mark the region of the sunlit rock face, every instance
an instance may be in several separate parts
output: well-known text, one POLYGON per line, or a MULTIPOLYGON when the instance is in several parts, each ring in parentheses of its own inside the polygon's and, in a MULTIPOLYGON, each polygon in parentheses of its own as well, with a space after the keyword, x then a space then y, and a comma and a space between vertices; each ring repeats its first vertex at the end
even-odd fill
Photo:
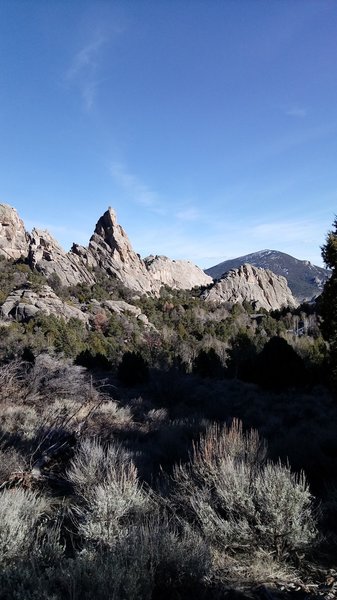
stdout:
POLYGON ((129 239, 123 228, 118 224, 115 212, 110 208, 100 217, 87 247, 74 244, 70 252, 65 252, 54 238, 46 231, 34 229, 31 234, 27 233, 24 226, 15 209, 0 203, 0 255, 12 259, 25 258, 30 266, 48 278, 56 273, 62 286, 70 286, 82 283, 93 285, 96 280, 98 268, 103 275, 119 280, 126 288, 138 294, 159 295, 160 289, 163 285, 177 289, 189 289, 202 286, 212 286, 202 294, 205 300, 211 302, 253 302, 256 307, 270 310, 297 305, 284 277, 275 274, 268 270, 245 264, 228 272, 218 281, 212 285, 212 278, 191 262, 183 260, 172 260, 164 256, 150 256, 143 260, 133 249, 129 239))
MULTIPOLYGON (((158 293, 160 287, 156 281, 154 281, 147 269, 144 262, 140 257, 133 249, 129 239, 123 228, 117 223, 116 214, 110 207, 97 222, 94 233, 90 240, 86 255, 87 262, 92 266, 97 266, 109 276, 117 277, 126 287, 136 292, 145 293, 158 293)), ((83 256, 83 249, 81 250, 75 246, 71 251, 83 256)))
POLYGON ((74 285, 81 283, 93 284, 95 280, 93 276, 89 271, 83 261, 76 255, 71 252, 67 253, 63 250, 56 240, 46 231, 33 229, 30 238, 28 261, 31 267, 39 271, 48 278, 54 273, 59 277, 61 285, 66 286, 74 285))
POLYGON ((46 315, 53 315, 68 320, 71 318, 76 318, 85 323, 89 318, 89 314, 82 312, 79 308, 70 305, 60 299, 48 285, 44 285, 38 290, 29 288, 24 288, 15 290, 7 297, 0 310, 0 315, 2 319, 19 321, 24 322, 28 321, 39 313, 46 315))
POLYGON ((286 253, 274 250, 265 249, 260 251, 224 261, 216 265, 205 270, 206 273, 215 279, 219 279, 226 273, 244 264, 249 264, 255 267, 270 270, 277 275, 281 275, 287 279, 288 285, 299 304, 306 301, 310 301, 322 293, 325 284, 331 276, 331 271, 312 264, 308 261, 298 259, 286 253))
POLYGON ((214 280, 203 272, 200 268, 189 261, 185 260, 172 260, 165 256, 157 256, 150 256, 144 259, 147 268, 152 277, 161 284, 176 289, 193 289, 194 287, 207 286, 214 280))
POLYGON ((28 238, 23 221, 20 218, 16 210, 8 205, 4 204, 0 204, 0 255, 8 259, 12 259, 16 260, 22 257, 26 257, 28 253, 28 238))
POLYGON ((217 303, 229 302, 234 303, 247 301, 254 304, 257 309, 263 308, 269 311, 279 309, 285 306, 296 307, 297 303, 290 290, 284 277, 276 275, 270 271, 265 269, 260 269, 248 264, 245 264, 238 268, 231 270, 215 283, 209 290, 205 291, 203 296, 206 301, 217 303))

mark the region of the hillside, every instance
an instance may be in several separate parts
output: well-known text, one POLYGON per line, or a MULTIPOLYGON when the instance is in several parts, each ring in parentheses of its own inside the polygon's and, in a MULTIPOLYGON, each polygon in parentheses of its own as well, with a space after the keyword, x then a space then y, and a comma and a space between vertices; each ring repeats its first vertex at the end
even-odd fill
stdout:
POLYGON ((215 279, 221 278, 224 273, 237 268, 246 263, 259 268, 267 269, 278 275, 285 277, 292 292, 298 302, 309 301, 316 297, 321 293, 325 282, 330 278, 330 272, 326 269, 311 264, 309 261, 299 260, 288 254, 274 250, 264 250, 253 253, 225 261, 205 270, 206 273, 215 279))
POLYGON ((294 594, 314 600, 337 587, 333 567, 337 538, 335 512, 337 459, 335 437, 337 414, 336 400, 326 387, 329 356, 313 306, 297 307, 284 277, 246 264, 214 282, 191 263, 155 256, 142 260, 135 252, 111 209, 100 218, 87 248, 76 246, 67 254, 45 230, 28 233, 13 208, 0 205, 0 537, 2 549, 0 576, 1 598, 36 600, 105 600, 109 598, 131 600, 212 599, 289 600, 294 594), (193 286, 198 278, 207 285, 193 286), (326 566, 319 562, 325 552, 326 566))

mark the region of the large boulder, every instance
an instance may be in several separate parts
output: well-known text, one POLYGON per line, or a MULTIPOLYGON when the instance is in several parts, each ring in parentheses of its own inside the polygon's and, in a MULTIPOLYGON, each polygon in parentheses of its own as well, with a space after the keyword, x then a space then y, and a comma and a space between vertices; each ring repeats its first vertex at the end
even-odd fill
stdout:
POLYGON ((269 311, 280 309, 285 306, 294 307, 298 304, 292 294, 287 284, 287 280, 282 276, 276 275, 269 270, 261 269, 248 264, 245 264, 240 267, 232 270, 227 273, 208 290, 204 292, 203 297, 207 302, 220 303, 228 302, 235 303, 242 303, 246 301, 254 304, 257 309, 263 308, 269 311))
POLYGON ((157 281, 162 285, 166 285, 175 289, 191 289, 195 287, 208 286, 214 280, 198 267, 191 262, 186 260, 172 260, 165 256, 152 256, 152 255, 144 259, 147 268, 153 279, 157 281))
POLYGON ((0 318, 7 320, 16 320, 21 322, 25 322, 36 316, 39 312, 47 315, 54 315, 68 320, 73 317, 85 323, 89 320, 89 314, 83 312, 78 308, 62 301, 53 291, 49 286, 43 285, 38 290, 31 288, 23 288, 15 290, 7 297, 0 310, 0 318))
POLYGON ((22 257, 27 257, 28 251, 28 236, 25 230, 25 227, 23 222, 18 215, 17 211, 13 208, 5 204, 0 204, 0 255, 8 259, 12 259, 16 260, 22 257))

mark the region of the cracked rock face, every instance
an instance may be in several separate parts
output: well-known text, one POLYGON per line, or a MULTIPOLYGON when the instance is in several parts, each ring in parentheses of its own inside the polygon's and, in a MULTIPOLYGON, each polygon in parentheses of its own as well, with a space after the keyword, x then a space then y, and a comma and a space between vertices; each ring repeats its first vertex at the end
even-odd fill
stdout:
POLYGON ((48 278, 50 276, 55 273, 59 278, 62 285, 67 286, 75 285, 78 283, 84 283, 93 284, 95 280, 82 261, 78 256, 70 252, 66 253, 52 236, 46 231, 33 229, 30 238, 30 242, 28 260, 31 267, 36 269, 48 278))
POLYGON ((28 236, 25 230, 25 227, 23 222, 18 215, 17 211, 13 208, 5 204, 0 204, 0 255, 1 255, 8 259, 19 259, 21 256, 26 257, 28 252, 28 236))
POLYGON ((195 287, 206 286, 212 283, 213 279, 202 271, 200 268, 189 261, 185 260, 172 260, 165 256, 150 256, 144 259, 147 268, 152 277, 162 285, 166 285, 175 289, 192 289, 195 287))
POLYGON ((15 320, 25 322, 34 317, 39 313, 47 315, 54 315, 68 320, 73 317, 85 323, 89 320, 89 315, 83 312, 78 308, 62 301, 49 286, 43 285, 38 291, 28 288, 23 288, 15 290, 7 297, 1 308, 0 316, 4 319, 15 320))
POLYGON ((87 263, 98 267, 107 273, 108 276, 112 276, 118 279, 127 287, 135 292, 146 293, 159 293, 160 286, 151 276, 147 270, 144 262, 137 253, 134 252, 128 237, 124 230, 117 222, 115 213, 110 207, 99 220, 96 225, 95 231, 90 240, 88 248, 86 252, 75 245, 72 250, 87 261, 87 263))
POLYGON ((232 270, 227 273, 208 290, 204 292, 203 297, 206 301, 217 303, 229 302, 234 303, 247 301, 255 304, 257 309, 264 308, 269 311, 280 309, 285 306, 294 307, 298 304, 294 298, 287 284, 287 280, 284 277, 276 275, 268 270, 258 268, 248 264, 245 264, 240 267, 232 270))

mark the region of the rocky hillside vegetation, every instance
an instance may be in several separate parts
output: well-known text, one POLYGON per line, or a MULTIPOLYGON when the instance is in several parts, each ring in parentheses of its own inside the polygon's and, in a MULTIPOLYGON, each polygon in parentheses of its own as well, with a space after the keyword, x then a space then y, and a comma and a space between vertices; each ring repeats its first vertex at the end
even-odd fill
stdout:
POLYGON ((68 254, 44 231, 28 233, 14 210, 1 204, 0 263, 0 598, 15 600, 85 600, 254 599, 259 600, 336 598, 337 512, 336 375, 335 313, 329 312, 336 278, 335 271, 321 303, 297 305, 283 277, 245 264, 214 283, 190 263, 159 257, 139 258, 110 209, 100 218, 87 248, 74 245, 68 254))

